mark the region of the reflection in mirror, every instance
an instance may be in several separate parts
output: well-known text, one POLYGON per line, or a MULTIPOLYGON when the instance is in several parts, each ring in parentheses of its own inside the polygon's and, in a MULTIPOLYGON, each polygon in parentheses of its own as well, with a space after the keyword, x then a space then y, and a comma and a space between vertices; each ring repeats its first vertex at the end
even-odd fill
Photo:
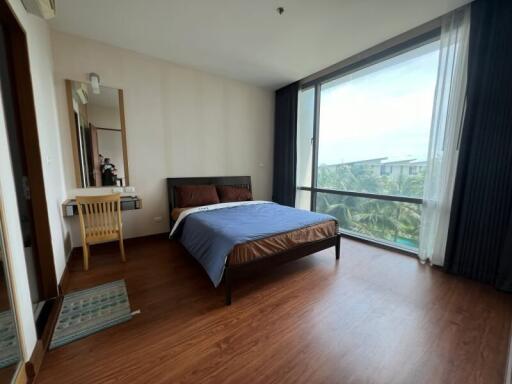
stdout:
POLYGON ((0 384, 6 383, 10 383, 18 367, 21 355, 18 342, 17 331, 9 286, 7 262, 4 244, 4 239, 1 225, 2 221, 0 219, 0 311, 0 384))
POLYGON ((117 89, 103 86, 99 86, 99 93, 93 92, 91 85, 87 83, 67 80, 68 96, 72 133, 72 141, 74 153, 75 169, 78 187, 128 186, 127 154, 126 154, 122 91, 117 89))

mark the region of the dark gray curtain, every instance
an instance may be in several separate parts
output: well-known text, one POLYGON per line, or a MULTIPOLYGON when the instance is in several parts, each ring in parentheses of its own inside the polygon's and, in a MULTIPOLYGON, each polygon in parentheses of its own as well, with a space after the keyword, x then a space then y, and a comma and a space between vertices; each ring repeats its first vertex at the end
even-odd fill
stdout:
POLYGON ((512 291, 512 1, 498 0, 476 0, 471 6, 471 25, 468 70, 468 83, 466 112, 461 142, 457 176, 455 185, 445 263, 445 268, 450 272, 495 285, 499 289, 512 291))
POLYGON ((276 91, 275 98, 274 148, 273 190, 272 198, 274 202, 285 205, 291 206, 295 206, 296 180, 296 157, 297 115, 298 101, 299 83, 297 82, 276 91))

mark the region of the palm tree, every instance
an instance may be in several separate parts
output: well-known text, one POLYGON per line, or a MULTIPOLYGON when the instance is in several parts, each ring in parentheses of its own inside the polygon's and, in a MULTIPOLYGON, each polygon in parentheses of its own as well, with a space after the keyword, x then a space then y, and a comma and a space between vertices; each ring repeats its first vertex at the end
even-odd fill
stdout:
MULTIPOLYGON (((418 242, 421 213, 421 206, 412 204, 349 196, 345 196, 317 193, 317 210, 333 215, 338 219, 342 228, 370 236, 395 242, 404 237, 414 244, 418 242)), ((368 164, 348 164, 332 167, 318 167, 318 185, 323 188, 354 191, 417 197, 421 196, 423 191, 424 173, 416 176, 402 175, 398 178, 382 175, 376 175, 368 164)))

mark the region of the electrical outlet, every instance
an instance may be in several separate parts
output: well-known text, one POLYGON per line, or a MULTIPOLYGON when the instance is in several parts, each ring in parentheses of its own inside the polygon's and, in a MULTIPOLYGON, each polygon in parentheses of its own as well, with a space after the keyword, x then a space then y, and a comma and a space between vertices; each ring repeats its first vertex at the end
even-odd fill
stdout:
POLYGON ((163 217, 161 216, 157 216, 153 218, 154 222, 161 222, 163 221, 163 217))

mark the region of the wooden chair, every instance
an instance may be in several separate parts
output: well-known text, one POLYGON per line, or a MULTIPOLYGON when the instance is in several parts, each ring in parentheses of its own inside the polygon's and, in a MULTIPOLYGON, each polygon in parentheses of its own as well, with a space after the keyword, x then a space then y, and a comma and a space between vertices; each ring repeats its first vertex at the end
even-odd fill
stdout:
POLYGON ((78 208, 83 249, 83 260, 84 270, 87 271, 89 267, 89 254, 90 256, 89 245, 113 241, 119 241, 119 245, 123 263, 126 261, 124 249, 121 212, 120 194, 111 194, 113 195, 95 196, 77 196, 76 200, 78 208))

